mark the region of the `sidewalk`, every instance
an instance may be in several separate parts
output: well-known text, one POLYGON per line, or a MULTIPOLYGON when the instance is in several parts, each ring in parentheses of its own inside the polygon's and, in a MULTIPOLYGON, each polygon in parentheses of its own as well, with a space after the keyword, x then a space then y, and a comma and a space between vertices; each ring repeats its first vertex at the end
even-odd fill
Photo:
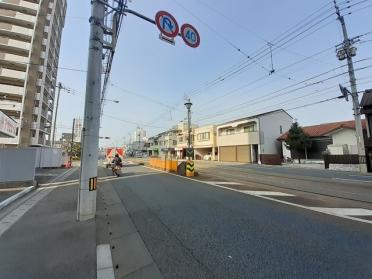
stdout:
MULTIPOLYGON (((77 184, 64 186, 39 188, 19 202, 7 209, 7 212, 0 212, 0 278, 39 278, 96 278, 96 225, 94 220, 78 223, 76 220, 77 184)), ((75 170, 72 176, 77 175, 75 170)), ((71 176, 65 179, 71 179, 71 176)))

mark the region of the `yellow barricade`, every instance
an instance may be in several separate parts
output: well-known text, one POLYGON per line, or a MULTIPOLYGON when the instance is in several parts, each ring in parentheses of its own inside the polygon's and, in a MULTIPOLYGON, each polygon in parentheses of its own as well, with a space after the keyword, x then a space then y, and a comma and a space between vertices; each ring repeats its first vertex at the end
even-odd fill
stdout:
POLYGON ((151 167, 164 170, 167 171, 177 172, 178 161, 176 160, 163 160, 159 158, 150 158, 149 162, 151 167))

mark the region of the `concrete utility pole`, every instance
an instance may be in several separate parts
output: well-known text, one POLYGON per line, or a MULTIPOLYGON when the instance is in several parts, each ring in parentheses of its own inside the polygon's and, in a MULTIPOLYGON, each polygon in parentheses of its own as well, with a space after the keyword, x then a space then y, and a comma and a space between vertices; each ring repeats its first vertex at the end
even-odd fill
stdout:
POLYGON ((70 149, 69 163, 72 168, 72 164, 73 150, 74 139, 75 129, 75 118, 73 118, 73 123, 71 136, 70 149))
POLYGON ((346 57, 348 64, 348 69, 350 81, 351 89, 351 95, 353 103, 353 107, 355 120, 355 124, 357 144, 359 159, 359 164, 360 172, 365 173, 367 172, 367 166, 365 162, 365 149, 363 133, 361 118, 359 101, 358 96, 356 82, 352 57, 355 56, 355 52, 356 48, 352 47, 353 41, 349 39, 344 18, 341 14, 338 6, 336 0, 334 0, 334 4, 338 18, 340 22, 342 28, 344 40, 341 51, 341 55, 338 55, 339 59, 342 60, 346 57))
POLYGON ((87 72, 86 87, 85 104, 84 121, 82 133, 82 148, 81 159, 80 182, 78 195, 77 216, 77 221, 84 221, 95 217, 96 207, 96 196, 97 172, 97 168, 99 141, 100 113, 101 109, 101 104, 100 100, 101 96, 102 53, 103 45, 104 21, 106 0, 91 0, 91 16, 89 20, 90 24, 90 36, 88 62, 87 72))
POLYGON ((56 104, 55 114, 53 126, 53 132, 52 143, 52 147, 54 147, 55 140, 56 126, 58 110, 60 94, 61 90, 63 87, 61 83, 59 82, 58 84, 58 88, 56 104))
POLYGON ((186 106, 188 114, 188 148, 191 148, 191 108, 192 104, 189 98, 186 103, 184 105, 186 106))

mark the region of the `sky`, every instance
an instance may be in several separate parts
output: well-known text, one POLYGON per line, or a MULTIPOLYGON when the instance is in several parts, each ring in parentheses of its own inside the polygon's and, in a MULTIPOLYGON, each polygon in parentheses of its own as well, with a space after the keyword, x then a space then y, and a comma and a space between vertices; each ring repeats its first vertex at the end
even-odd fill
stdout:
MULTIPOLYGON (((190 97, 192 104, 192 121, 200 126, 208 124, 218 124, 231 120, 281 108, 286 109, 302 126, 353 119, 352 102, 339 99, 308 106, 312 103, 339 96, 339 82, 349 87, 346 62, 337 60, 335 47, 343 41, 340 25, 335 14, 332 1, 318 0, 308 1, 288 0, 278 1, 272 0, 250 1, 241 0, 225 1, 199 0, 159 0, 155 1, 133 0, 129 3, 129 8, 154 19, 157 11, 164 10, 169 12, 176 18, 179 25, 189 23, 196 27, 201 37, 201 45, 197 48, 189 48, 179 36, 174 46, 159 40, 159 31, 156 26, 130 14, 125 16, 115 54, 111 76, 106 98, 120 102, 106 102, 101 123, 100 137, 111 137, 100 142, 100 146, 122 145, 132 140, 134 130, 138 127, 146 129, 148 137, 166 130, 186 118, 185 97, 190 97), (272 64, 268 45, 272 44, 272 64)), ((58 80, 72 92, 61 92, 57 123, 57 134, 71 131, 73 118, 83 118, 89 35, 90 0, 69 0, 65 25, 63 32, 59 65, 58 80)), ((350 38, 367 33, 355 45, 358 54, 354 59, 359 92, 372 87, 372 55, 370 51, 372 39, 372 21, 368 19, 372 11, 372 0, 337 0, 344 14, 350 38)))

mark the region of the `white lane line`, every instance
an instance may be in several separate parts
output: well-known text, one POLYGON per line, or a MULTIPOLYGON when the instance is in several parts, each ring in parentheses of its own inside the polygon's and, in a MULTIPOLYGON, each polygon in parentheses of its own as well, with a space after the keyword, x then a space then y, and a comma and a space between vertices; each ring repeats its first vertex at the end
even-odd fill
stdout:
POLYGON ((97 245, 97 279, 115 279, 114 271, 113 266, 111 253, 110 246, 109 244, 99 244, 101 245, 97 245))
POLYGON ((296 195, 281 192, 269 191, 253 191, 241 190, 241 192, 247 194, 251 195, 264 196, 294 196, 296 195))
MULTIPOLYGON (((300 208, 317 212, 329 215, 346 219, 359 222, 370 224, 372 224, 372 221, 344 215, 338 215, 333 213, 320 210, 316 207, 310 207, 297 204, 290 202, 279 200, 267 196, 251 195, 258 198, 259 198, 268 200, 283 204, 289 205, 300 208)), ((242 194, 243 193, 239 190, 219 185, 213 185, 206 182, 188 177, 181 176, 163 171, 158 170, 150 167, 144 167, 150 169, 166 174, 176 176, 180 178, 181 178, 205 184, 210 185, 227 190, 237 192, 242 194)))
POLYGON ((330 208, 314 207, 310 207, 311 209, 315 209, 318 211, 323 211, 321 212, 332 214, 346 216, 372 216, 372 210, 365 209, 361 208, 330 208))
POLYGON ((353 179, 337 178, 331 178, 334 180, 348 181, 353 182, 369 183, 372 183, 372 180, 361 180, 353 179))
POLYGON ((205 181, 208 183, 214 185, 214 184, 227 185, 243 185, 242 183, 232 182, 215 181, 214 181, 205 181))

